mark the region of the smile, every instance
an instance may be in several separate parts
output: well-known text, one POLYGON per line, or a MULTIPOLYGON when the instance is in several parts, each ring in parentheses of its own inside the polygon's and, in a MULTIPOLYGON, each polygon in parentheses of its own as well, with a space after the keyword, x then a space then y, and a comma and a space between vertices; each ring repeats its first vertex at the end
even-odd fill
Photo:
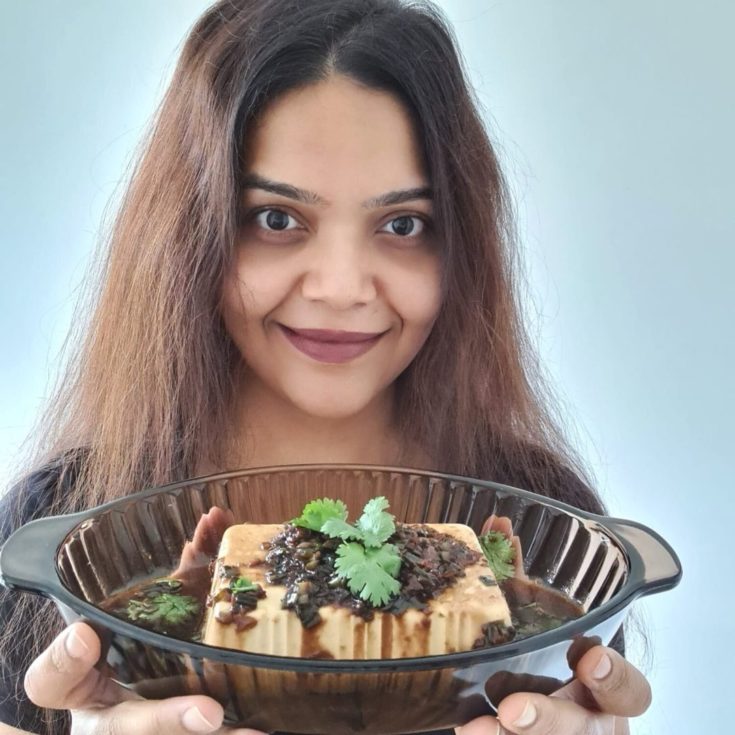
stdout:
POLYGON ((282 332, 290 343, 302 353, 320 362, 333 363, 342 363, 347 362, 367 352, 375 346, 385 332, 373 333, 366 333, 309 329, 297 330, 278 324, 282 332))

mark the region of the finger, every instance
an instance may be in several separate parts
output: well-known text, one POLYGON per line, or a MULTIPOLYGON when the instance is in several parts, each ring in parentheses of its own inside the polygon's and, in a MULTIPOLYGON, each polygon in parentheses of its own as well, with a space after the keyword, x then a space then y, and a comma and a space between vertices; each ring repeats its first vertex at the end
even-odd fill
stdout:
POLYGON ((548 735, 552 733, 562 733, 566 735, 590 735, 598 733, 613 733, 615 715, 589 710, 572 701, 535 694, 518 693, 506 697, 498 707, 498 718, 503 728, 518 735, 548 735))
POLYGON ((493 525, 497 517, 495 514, 491 514, 485 521, 481 529, 481 534, 484 534, 492 530, 493 530, 493 525))
POLYGON ((214 536, 217 541, 217 548, 213 549, 215 554, 218 550, 219 546, 219 542, 227 529, 235 523, 234 512, 230 509, 224 509, 218 506, 214 506, 210 511, 210 519, 213 529, 214 536))
POLYGON ((613 649, 602 646, 594 646, 580 658, 575 670, 575 675, 588 689, 602 711, 625 717, 638 716, 647 710, 651 702, 651 688, 644 675, 623 657, 613 649))
POLYGON ((500 532, 508 538, 510 539, 512 535, 512 523, 510 518, 505 516, 497 516, 494 514, 488 517, 483 525, 481 532, 483 534, 492 531, 500 532))
POLYGON ((203 733, 226 732, 239 735, 266 735, 260 731, 244 729, 234 730, 222 727, 223 707, 211 698, 201 695, 195 695, 158 700, 146 700, 125 702, 104 710, 86 710, 73 713, 74 722, 82 732, 109 733, 135 733, 135 735, 187 735, 191 733, 203 733))
POLYGON ((489 716, 481 716, 469 722, 465 725, 454 729, 457 735, 501 735, 501 730, 499 722, 495 717, 489 716))
POLYGON ((525 572, 522 549, 519 537, 517 536, 512 536, 511 540, 511 544, 514 550, 513 562, 515 571, 515 577, 519 579, 526 579, 528 578, 525 572))
POLYGON ((187 541, 183 548, 179 565, 173 576, 177 576, 208 564, 210 557, 217 553, 225 530, 234 523, 234 515, 231 510, 224 510, 215 506, 202 516, 197 524, 191 541, 187 541))
POLYGON ((10 726, 0 722, 0 735, 28 735, 28 731, 24 731, 10 726))
POLYGON ((132 696, 93 667, 100 657, 100 641, 91 627, 79 622, 68 627, 34 660, 26 673, 24 682, 25 690, 32 702, 39 706, 54 709, 58 709, 116 703, 132 696))
POLYGON ((216 549, 211 550, 214 527, 212 515, 216 508, 211 508, 207 513, 201 516, 195 528, 191 541, 187 543, 190 553, 194 556, 203 554, 208 556, 212 553, 216 553, 216 549))
POLYGON ((527 579, 523 562, 523 554, 519 537, 513 534, 512 522, 510 518, 506 516, 497 516, 493 514, 487 518, 482 527, 481 534, 493 531, 502 533, 510 542, 514 550, 514 556, 513 561, 515 572, 514 577, 521 579, 527 579))
POLYGON ((226 529, 231 525, 227 513, 222 509, 215 506, 210 509, 201 519, 196 528, 193 536, 192 543, 196 550, 210 556, 216 554, 223 535, 226 529))
MULTIPOLYGON (((62 632, 52 643, 31 665, 26 675, 25 686, 28 697, 36 704, 45 708, 71 710, 82 732, 123 733, 134 732, 138 735, 158 735, 162 732, 170 733, 213 732, 222 726, 223 709, 216 701, 204 696, 180 697, 157 701, 141 701, 135 694, 117 685, 94 668, 100 654, 100 641, 91 627, 83 623, 75 623, 62 632)), ((233 735, 265 735, 259 731, 248 729, 226 730, 233 735)))

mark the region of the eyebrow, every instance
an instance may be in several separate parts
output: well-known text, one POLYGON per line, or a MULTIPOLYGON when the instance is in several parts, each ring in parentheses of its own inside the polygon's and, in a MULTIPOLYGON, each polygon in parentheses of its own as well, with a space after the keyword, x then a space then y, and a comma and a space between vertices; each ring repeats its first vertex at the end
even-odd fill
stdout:
MULTIPOLYGON (((260 189, 310 205, 325 205, 330 203, 317 194, 286 183, 274 181, 255 173, 251 172, 245 175, 243 182, 243 189, 260 189)), ((417 187, 407 189, 390 191, 364 201, 360 206, 370 209, 395 205, 419 199, 433 200, 433 193, 431 187, 417 187)))

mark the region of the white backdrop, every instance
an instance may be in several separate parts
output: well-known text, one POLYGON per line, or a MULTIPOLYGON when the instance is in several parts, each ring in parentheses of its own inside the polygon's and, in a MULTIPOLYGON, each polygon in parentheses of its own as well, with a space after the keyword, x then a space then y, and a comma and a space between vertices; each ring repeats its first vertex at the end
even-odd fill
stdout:
MULTIPOLYGON (((652 708, 631 727, 638 735, 728 732, 725 685, 733 650, 733 596, 723 562, 733 554, 719 539, 735 508, 727 458, 734 444, 733 335, 733 214, 735 157, 733 88, 735 8, 724 0, 620 0, 603 4, 574 0, 444 0, 441 4, 453 22, 474 83, 516 192, 530 278, 531 300, 543 356, 578 427, 581 442, 612 513, 651 525, 675 546, 684 564, 684 580, 677 590, 639 602, 653 649, 649 675, 655 692, 652 708)), ((6 484, 19 447, 46 392, 70 318, 75 291, 96 238, 100 220, 169 75, 185 32, 207 3, 200 0, 127 0, 126 4, 74 0, 16 3, 0 2, 0 238, 2 285, 0 292, 0 487, 6 484)), ((633 639, 630 657, 643 665, 640 645, 633 639)))

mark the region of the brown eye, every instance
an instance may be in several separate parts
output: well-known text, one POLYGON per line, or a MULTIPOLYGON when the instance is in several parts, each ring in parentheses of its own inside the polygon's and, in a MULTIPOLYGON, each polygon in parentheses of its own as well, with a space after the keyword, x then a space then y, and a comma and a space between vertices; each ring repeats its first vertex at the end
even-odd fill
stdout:
POLYGON ((296 223, 295 219, 290 215, 282 210, 274 209, 265 209, 253 214, 253 218, 258 225, 267 231, 275 232, 296 229, 296 227, 289 227, 289 221, 296 223))
POLYGON ((388 222, 386 226, 390 228, 387 232, 403 237, 415 237, 423 233, 427 223, 420 217, 408 215, 403 215, 388 222))

